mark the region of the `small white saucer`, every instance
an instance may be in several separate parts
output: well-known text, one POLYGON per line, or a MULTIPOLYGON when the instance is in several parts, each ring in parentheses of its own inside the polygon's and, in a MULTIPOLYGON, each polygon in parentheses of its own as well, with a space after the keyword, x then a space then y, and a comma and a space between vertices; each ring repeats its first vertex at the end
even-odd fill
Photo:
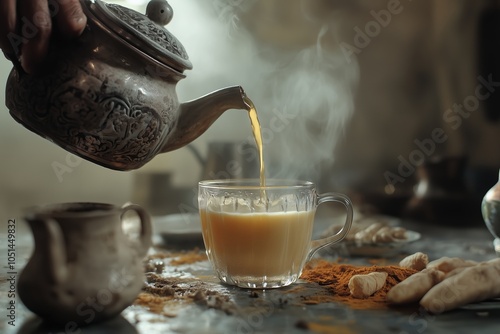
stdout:
POLYGON ((167 242, 171 241, 176 242, 180 242, 187 241, 185 242, 203 241, 202 237, 201 222, 198 214, 182 213, 177 214, 173 214, 162 216, 152 216, 153 233, 162 237, 167 242))
POLYGON ((406 232, 407 239, 396 240, 392 242, 380 243, 361 243, 353 241, 346 241, 347 249, 350 255, 357 256, 368 256, 372 257, 385 256, 391 256, 396 254, 403 248, 409 244, 418 240, 421 238, 421 234, 417 232, 408 230, 406 232))

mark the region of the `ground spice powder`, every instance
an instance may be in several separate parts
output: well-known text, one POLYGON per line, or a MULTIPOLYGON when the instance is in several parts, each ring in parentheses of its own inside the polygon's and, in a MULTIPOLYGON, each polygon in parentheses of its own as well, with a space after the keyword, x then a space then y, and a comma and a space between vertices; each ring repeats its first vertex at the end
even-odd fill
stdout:
POLYGON ((341 302, 347 304, 351 307, 357 309, 381 309, 388 308, 389 304, 386 301, 386 294, 392 287, 418 271, 393 265, 389 265, 381 266, 377 265, 367 266, 359 266, 329 262, 325 260, 317 260, 309 263, 304 269, 301 278, 306 281, 316 283, 327 288, 328 294, 319 294, 312 296, 307 296, 303 302, 306 304, 317 304, 327 302, 341 302), (388 276, 385 285, 373 295, 365 299, 359 299, 351 296, 348 284, 352 276, 368 274, 372 272, 387 272, 388 276))
POLYGON ((194 250, 183 254, 179 254, 178 256, 170 261, 170 265, 176 266, 190 264, 207 260, 207 256, 205 252, 201 252, 197 249, 194 250))

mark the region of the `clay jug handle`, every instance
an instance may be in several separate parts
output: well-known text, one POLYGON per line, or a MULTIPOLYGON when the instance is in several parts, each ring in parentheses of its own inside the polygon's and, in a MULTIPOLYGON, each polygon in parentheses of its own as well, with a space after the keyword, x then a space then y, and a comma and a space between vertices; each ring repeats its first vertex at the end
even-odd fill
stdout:
POLYGON ((66 247, 65 247, 63 234, 59 225, 55 220, 48 218, 43 218, 42 222, 45 228, 46 234, 42 241, 34 244, 41 244, 46 246, 45 252, 48 256, 47 265, 50 277, 53 283, 57 284, 61 284, 65 282, 67 278, 68 272, 66 257, 66 247))
POLYGON ((122 207, 121 219, 123 220, 124 214, 128 211, 132 211, 136 212, 140 220, 141 228, 141 232, 139 238, 140 243, 139 252, 139 256, 144 257, 147 253, 152 244, 152 229, 151 220, 150 216, 146 210, 140 206, 132 203, 125 203, 122 207))

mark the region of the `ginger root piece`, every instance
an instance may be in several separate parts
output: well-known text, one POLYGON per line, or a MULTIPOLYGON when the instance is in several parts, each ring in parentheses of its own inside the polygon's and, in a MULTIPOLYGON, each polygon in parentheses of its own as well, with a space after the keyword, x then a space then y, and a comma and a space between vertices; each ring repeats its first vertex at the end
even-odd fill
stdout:
POLYGON ((399 240, 403 240, 408 239, 407 233, 407 229, 406 229, 402 227, 394 227, 392 230, 392 234, 393 238, 399 240))
POLYGON ((445 274, 442 272, 433 268, 428 268, 414 274, 391 288, 387 294, 386 299, 390 304, 403 304, 417 302, 434 286, 443 280, 445 274))
POLYGON ((399 240, 403 240, 407 239, 407 235, 406 234, 407 230, 405 228, 399 227, 395 227, 385 226, 381 228, 373 235, 372 240, 375 243, 386 243, 393 242, 399 240))
POLYGON ((384 224, 380 223, 377 222, 358 232, 354 235, 354 240, 359 241, 365 243, 371 243, 374 235, 381 229, 385 226, 384 224))
POLYGON ((429 262, 429 260, 428 255, 421 252, 417 252, 413 254, 406 257, 400 261, 399 266, 406 268, 409 268, 414 269, 420 271, 426 268, 426 267, 429 262))
POLYGON ((479 265, 469 267, 444 280, 428 291, 420 301, 420 305, 428 311, 435 314, 441 313, 473 302, 477 302, 492 298, 500 297, 500 284, 497 283, 500 276, 500 261, 483 262, 479 265))
POLYGON ((451 271, 456 268, 465 267, 470 267, 479 264, 475 261, 469 260, 465 260, 461 258, 457 257, 448 257, 444 256, 444 257, 438 259, 430 262, 427 264, 427 268, 433 268, 442 271, 446 273, 451 271))
POLYGON ((470 267, 458 267, 446 273, 444 279, 446 279, 453 276, 470 267))
POLYGON ((385 285, 388 274, 385 272, 374 272, 364 275, 356 275, 352 276, 348 284, 351 294, 355 298, 367 298, 372 295, 379 290, 385 285))
POLYGON ((490 264, 497 265, 497 263, 500 263, 500 258, 495 258, 488 261, 479 263, 481 264, 479 265, 483 265, 490 264))
POLYGON ((392 228, 388 226, 385 226, 381 228, 372 236, 372 242, 377 243, 383 243, 392 242, 394 239, 392 235, 392 228))

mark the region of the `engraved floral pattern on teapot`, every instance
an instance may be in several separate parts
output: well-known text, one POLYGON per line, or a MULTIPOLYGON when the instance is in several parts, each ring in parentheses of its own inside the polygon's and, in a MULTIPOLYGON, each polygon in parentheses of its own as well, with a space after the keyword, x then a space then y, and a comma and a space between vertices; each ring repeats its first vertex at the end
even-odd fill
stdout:
POLYGON ((119 164, 141 163, 147 159, 150 152, 159 150, 165 136, 170 132, 169 123, 173 120, 169 117, 176 101, 166 97, 161 110, 156 110, 151 106, 141 101, 147 98, 139 96, 129 98, 109 88, 110 77, 101 78, 93 74, 84 80, 91 84, 82 85, 78 79, 82 74, 87 75, 92 72, 68 62, 61 71, 54 75, 47 76, 42 80, 35 81, 25 76, 13 77, 23 89, 7 90, 11 100, 10 104, 15 104, 17 109, 34 110, 31 114, 24 113, 22 121, 28 124, 45 124, 45 134, 50 136, 51 140, 69 145, 81 152, 92 154, 95 160, 112 160, 119 164), (26 94, 36 98, 25 99, 26 94))
POLYGON ((175 37, 170 34, 166 33, 165 29, 159 26, 150 20, 145 16, 122 6, 114 4, 108 4, 107 7, 110 10, 125 23, 129 25, 138 32, 139 32, 165 49, 182 58, 183 59, 188 60, 188 56, 184 47, 179 43, 175 37))

